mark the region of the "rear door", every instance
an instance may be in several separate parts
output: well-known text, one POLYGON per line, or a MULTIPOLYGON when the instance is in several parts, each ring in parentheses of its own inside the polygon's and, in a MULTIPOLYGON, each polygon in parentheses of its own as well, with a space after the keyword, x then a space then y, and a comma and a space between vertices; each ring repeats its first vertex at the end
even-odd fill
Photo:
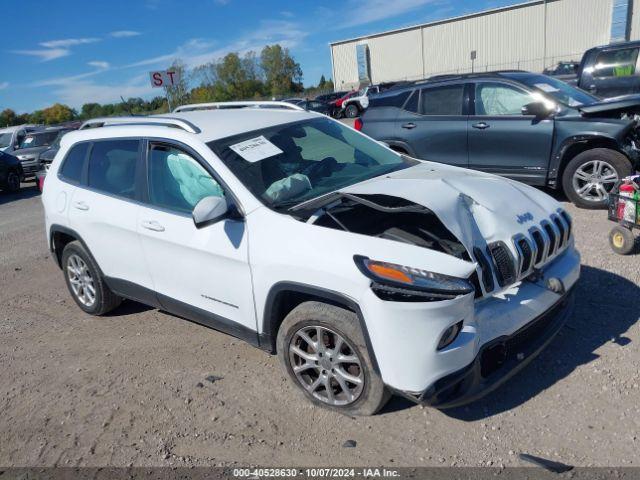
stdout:
POLYGON ((396 119, 396 136, 407 144, 417 158, 463 167, 468 167, 467 136, 467 116, 465 100, 465 83, 460 83, 442 86, 426 87, 415 90, 396 119))
POLYGON ((531 115, 522 115, 522 107, 530 103, 541 100, 540 98, 520 87, 510 83, 492 80, 476 82, 472 94, 474 109, 468 119, 469 167, 475 169, 498 174, 533 184, 545 184, 553 136, 554 122, 553 117, 539 119, 531 115))
MULTIPOLYGON (((152 294, 153 286, 143 255, 140 240, 137 233, 137 220, 139 211, 137 175, 140 170, 140 153, 141 143, 139 139, 126 138, 118 139, 99 140, 89 143, 80 144, 88 148, 88 157, 80 183, 74 190, 69 207, 69 220, 71 228, 78 232, 88 247, 105 276, 109 277, 108 283, 118 291, 139 292, 131 296, 147 303, 155 304, 155 299, 152 294)), ((62 166, 63 173, 69 157, 62 166)))
POLYGON ((640 89, 639 53, 640 47, 627 47, 625 48, 613 48, 602 50, 596 54, 592 68, 585 72, 587 78, 585 84, 581 86, 591 93, 600 97, 605 98, 628 94, 639 93, 640 89))

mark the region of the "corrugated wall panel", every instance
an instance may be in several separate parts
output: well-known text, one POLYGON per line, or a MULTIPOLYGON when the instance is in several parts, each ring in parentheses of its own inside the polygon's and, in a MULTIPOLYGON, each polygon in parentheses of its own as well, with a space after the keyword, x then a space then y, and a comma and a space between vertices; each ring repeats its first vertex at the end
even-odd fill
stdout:
POLYGON ((633 4, 631 24, 631 33, 630 40, 640 40, 640 0, 634 0, 633 4))
MULTIPOLYGON (((337 88, 342 84, 356 84, 358 79, 355 52, 355 43, 367 43, 370 50, 373 82, 422 78, 424 72, 426 76, 444 73, 461 73, 471 71, 470 53, 474 49, 478 55, 473 67, 477 71, 518 68, 527 70, 538 71, 560 60, 579 60, 586 49, 609 42, 613 0, 560 0, 547 2, 546 63, 544 40, 544 5, 540 3, 413 29, 340 44, 332 46, 334 57, 334 76, 337 88), (423 65, 420 59, 420 51, 424 52, 423 65)), ((635 0, 632 34, 640 37, 640 0, 635 0)))

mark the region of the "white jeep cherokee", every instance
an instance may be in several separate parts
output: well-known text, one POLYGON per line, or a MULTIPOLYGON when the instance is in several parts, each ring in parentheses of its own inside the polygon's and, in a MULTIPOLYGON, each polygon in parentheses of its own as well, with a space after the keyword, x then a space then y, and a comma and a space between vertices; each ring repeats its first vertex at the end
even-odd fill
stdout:
POLYGON ((463 404, 490 391, 532 359, 561 328, 570 310, 571 289, 579 278, 580 260, 571 235, 571 219, 555 200, 532 187, 492 175, 413 159, 396 153, 339 122, 288 104, 245 104, 228 108, 224 105, 182 107, 167 117, 98 119, 65 136, 44 183, 47 240, 75 301, 84 312, 100 316, 118 306, 123 298, 136 300, 241 338, 278 356, 294 384, 314 403, 350 414, 372 414, 382 407, 392 392, 441 408, 463 404))

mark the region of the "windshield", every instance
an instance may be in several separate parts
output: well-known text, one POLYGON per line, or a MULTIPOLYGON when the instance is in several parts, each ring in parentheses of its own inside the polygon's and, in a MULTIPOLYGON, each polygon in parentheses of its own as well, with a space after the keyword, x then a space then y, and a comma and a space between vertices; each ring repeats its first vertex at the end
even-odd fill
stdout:
POLYGON ((290 207, 296 204, 368 179, 415 165, 417 161, 400 156, 366 137, 332 120, 320 118, 312 120, 287 124, 235 136, 208 143, 208 145, 249 190, 266 205, 276 209, 290 207))
POLYGON ((55 139, 59 133, 57 130, 52 132, 48 132, 33 134, 28 135, 23 139, 18 148, 20 149, 37 147, 46 146, 50 145, 55 139))
POLYGON ((5 148, 9 146, 11 142, 12 136, 12 132, 8 132, 10 133, 4 133, 0 134, 0 148, 5 148))
POLYGON ((518 77, 517 80, 526 85, 534 89, 542 92, 551 97, 562 104, 572 107, 591 104, 597 102, 597 98, 580 89, 573 87, 562 81, 554 78, 542 75, 532 75, 524 77, 518 77))

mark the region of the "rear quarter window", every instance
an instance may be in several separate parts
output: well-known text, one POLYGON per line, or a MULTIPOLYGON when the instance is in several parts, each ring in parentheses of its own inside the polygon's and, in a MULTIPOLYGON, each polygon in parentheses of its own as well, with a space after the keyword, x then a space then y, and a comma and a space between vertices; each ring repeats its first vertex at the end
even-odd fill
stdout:
POLYGON ((60 176, 64 179, 72 182, 79 183, 81 182, 82 174, 87 153, 90 143, 81 143, 73 146, 66 155, 60 170, 60 176))

